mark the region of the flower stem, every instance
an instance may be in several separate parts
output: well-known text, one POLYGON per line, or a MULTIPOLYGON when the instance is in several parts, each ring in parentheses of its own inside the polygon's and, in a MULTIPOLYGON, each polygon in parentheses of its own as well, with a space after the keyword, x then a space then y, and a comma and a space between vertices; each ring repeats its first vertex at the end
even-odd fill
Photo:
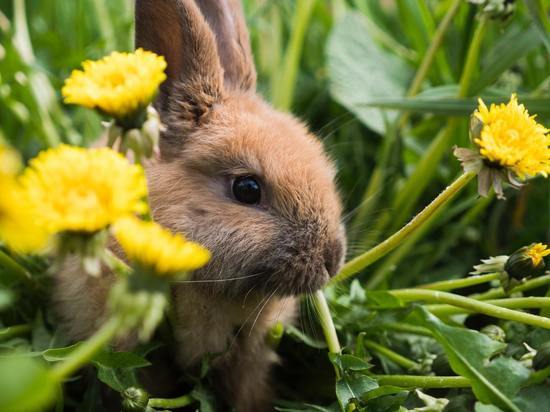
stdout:
POLYGON ((527 281, 513 288, 506 293, 502 287, 496 288, 483 293, 472 295, 469 297, 478 300, 483 300, 499 298, 515 293, 529 290, 534 289, 547 284, 550 283, 550 274, 548 274, 527 281))
POLYGON ((354 275, 384 256, 404 241, 420 227, 443 205, 452 199, 476 174, 471 173, 465 173, 461 175, 442 192, 416 216, 406 225, 387 239, 368 251, 358 256, 346 263, 340 271, 329 283, 335 283, 340 282, 354 275))
POLYGON ((434 33, 428 48, 416 73, 407 93, 407 96, 415 96, 420 90, 421 86, 429 71, 435 58, 435 56, 454 17, 463 1, 461 0, 454 0, 434 33))
POLYGON ((444 303, 487 315, 497 318, 516 321, 538 327, 550 329, 550 318, 546 318, 501 307, 485 302, 446 292, 420 289, 400 289, 387 291, 394 296, 405 301, 423 301, 444 303))
POLYGON ((384 325, 386 329, 398 332, 413 334, 424 336, 433 336, 430 330, 426 328, 406 323, 399 322, 395 322, 384 325))
POLYGON ((313 302, 316 308, 318 314, 318 318, 326 340, 329 352, 334 353, 340 353, 341 349, 334 325, 326 299, 322 290, 317 290, 312 296, 313 302))
POLYGON ((458 289, 487 282, 494 280, 498 280, 500 277, 500 273, 491 273, 484 275, 472 276, 464 278, 435 282, 418 286, 415 288, 424 289, 439 290, 444 291, 458 289))
POLYGON ((406 388, 423 388, 427 389, 432 388, 466 388, 471 386, 470 381, 466 378, 459 376, 426 376, 404 375, 375 375, 379 385, 388 385, 406 388))
POLYGON ((292 30, 287 48, 284 55, 282 65, 282 70, 279 74, 278 81, 273 84, 277 87, 272 92, 272 102, 277 109, 286 110, 291 109, 300 61, 306 30, 309 24, 316 0, 298 0, 296 3, 292 25, 292 30))
POLYGON ((149 399, 147 406, 153 408, 166 408, 171 409, 182 408, 196 402, 196 398, 188 394, 175 398, 166 399, 160 398, 153 398, 149 399))
POLYGON ((122 318, 118 316, 113 316, 89 339, 85 341, 64 361, 58 363, 51 369, 50 374, 54 380, 61 381, 65 379, 88 362, 94 355, 112 340, 122 325, 122 318))
MULTIPOLYGON (((496 299, 483 301, 486 303, 494 305, 502 308, 515 309, 542 308, 550 308, 550 298, 540 297, 525 297, 523 298, 496 299)), ((471 312, 466 309, 454 306, 442 304, 443 305, 429 305, 425 307, 432 313, 437 316, 447 316, 462 313, 466 313, 471 312)))
POLYGON ((395 363, 400 366, 408 370, 409 369, 418 368, 421 366, 417 363, 397 353, 392 350, 385 347, 374 341, 370 340, 364 340, 364 346, 369 349, 382 355, 395 363))
POLYGON ((0 329, 0 341, 4 341, 13 337, 16 336, 28 333, 31 329, 31 326, 27 324, 19 324, 21 325, 16 325, 7 327, 2 329, 0 329))

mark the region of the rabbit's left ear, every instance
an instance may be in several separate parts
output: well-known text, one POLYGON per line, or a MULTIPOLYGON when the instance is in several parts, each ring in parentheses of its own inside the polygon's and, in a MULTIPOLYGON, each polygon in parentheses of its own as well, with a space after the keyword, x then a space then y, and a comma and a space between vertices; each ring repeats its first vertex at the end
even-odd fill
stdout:
POLYGON ((224 71, 224 85, 229 88, 244 90, 254 90, 256 86, 256 72, 251 51, 249 35, 242 7, 240 0, 195 0, 215 35, 219 57, 224 71))

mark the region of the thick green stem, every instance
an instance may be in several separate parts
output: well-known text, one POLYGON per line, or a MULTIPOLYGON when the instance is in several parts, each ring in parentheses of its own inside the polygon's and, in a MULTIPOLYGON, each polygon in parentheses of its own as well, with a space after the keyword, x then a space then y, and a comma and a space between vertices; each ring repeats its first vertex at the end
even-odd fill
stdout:
POLYGON ((381 345, 374 341, 368 340, 364 340, 364 346, 369 349, 383 356, 406 369, 420 368, 420 366, 418 363, 405 357, 382 345, 381 345))
POLYGON ((515 321, 547 329, 550 329, 550 318, 546 318, 501 307, 481 301, 446 292, 420 289, 400 289, 387 291, 394 296, 405 301, 421 301, 443 303, 480 313, 497 318, 515 321))
POLYGON ((457 279, 435 282, 418 286, 416 288, 422 289, 426 289, 446 291, 451 290, 458 289, 474 285, 480 284, 494 280, 498 280, 500 277, 500 273, 491 273, 491 274, 472 276, 465 278, 457 279))
POLYGON ((403 375, 375 375, 379 385, 388 385, 406 388, 423 388, 427 389, 432 388, 466 388, 471 386, 470 381, 466 378, 459 376, 425 376, 403 375))
POLYGON ((25 334, 31 331, 31 326, 27 324, 22 324, 20 325, 16 325, 0 329, 0 341, 4 341, 9 339, 15 336, 19 336, 20 335, 25 334))
POLYGON ((114 316, 107 321, 91 338, 85 341, 64 361, 58 363, 51 369, 50 374, 53 379, 61 382, 87 363, 99 351, 112 340, 122 325, 122 318, 118 316, 114 316))
POLYGON ((318 314, 318 318, 323 331, 328 348, 330 353, 340 353, 341 349, 334 325, 326 299, 322 290, 319 290, 312 295, 312 298, 318 314))
POLYGON ((341 270, 330 282, 335 283, 340 282, 354 275, 384 256, 404 241, 430 218, 436 210, 449 201, 476 175, 472 173, 465 173, 459 177, 442 192, 427 206, 405 226, 393 235, 375 247, 346 263, 341 270))
MULTIPOLYGON (((522 298, 495 299, 483 301, 486 303, 494 305, 499 307, 511 309, 521 309, 544 308, 550 308, 550 298, 540 297, 526 297, 522 298)), ((469 310, 449 305, 442 304, 444 305, 429 305, 425 307, 432 313, 437 316, 448 316, 456 314, 472 312, 469 310)))
POLYGON ((507 292, 501 287, 490 290, 486 292, 469 296, 471 298, 478 300, 483 300, 500 298, 514 293, 522 292, 540 287, 546 285, 550 283, 550 274, 544 275, 534 279, 529 280, 524 283, 517 286, 513 288, 507 292))
POLYGON ((153 408, 164 408, 171 409, 182 408, 196 402, 196 400, 193 396, 189 395, 185 395, 175 398, 166 399, 160 398, 153 398, 149 399, 147 406, 153 408))
POLYGON ((278 82, 274 83, 275 88, 272 92, 272 101, 274 106, 282 110, 289 110, 291 109, 299 66, 306 30, 309 24, 316 0, 298 0, 296 3, 292 27, 292 31, 287 49, 283 58, 282 69, 278 78, 278 82))

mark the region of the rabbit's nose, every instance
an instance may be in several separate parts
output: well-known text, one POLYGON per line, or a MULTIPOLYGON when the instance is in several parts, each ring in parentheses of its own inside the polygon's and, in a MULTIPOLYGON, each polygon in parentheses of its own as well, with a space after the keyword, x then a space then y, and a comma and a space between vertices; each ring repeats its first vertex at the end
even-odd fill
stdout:
POLYGON ((328 273, 331 277, 335 275, 339 270, 342 263, 344 248, 343 242, 339 240, 335 241, 329 242, 325 249, 324 258, 324 264, 326 269, 328 273))

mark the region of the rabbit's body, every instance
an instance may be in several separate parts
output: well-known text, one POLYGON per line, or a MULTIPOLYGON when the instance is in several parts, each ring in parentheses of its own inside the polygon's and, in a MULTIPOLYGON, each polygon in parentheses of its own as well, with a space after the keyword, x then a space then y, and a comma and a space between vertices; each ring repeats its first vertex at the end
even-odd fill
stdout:
MULTIPOLYGON (((225 400, 240 412, 268 410, 271 393, 268 377, 270 366, 277 358, 266 342, 266 333, 279 320, 288 323, 294 316, 296 295, 319 289, 340 267, 345 247, 340 201, 334 183, 335 171, 320 142, 295 118, 275 110, 255 94, 255 76, 246 27, 239 2, 235 0, 136 0, 136 45, 165 56, 168 62, 167 79, 156 104, 166 129, 160 141, 161 156, 147 167, 152 215, 159 223, 204 245, 212 251, 212 259, 206 267, 194 273, 190 282, 174 283, 172 289, 173 328, 178 347, 179 363, 185 368, 194 367, 205 354, 222 354, 213 360, 213 376, 216 388, 225 400)), ((84 279, 74 282, 74 275, 69 269, 59 275, 55 300, 73 338, 89 336, 103 316, 107 293, 113 276, 105 272, 100 279, 84 279)))

